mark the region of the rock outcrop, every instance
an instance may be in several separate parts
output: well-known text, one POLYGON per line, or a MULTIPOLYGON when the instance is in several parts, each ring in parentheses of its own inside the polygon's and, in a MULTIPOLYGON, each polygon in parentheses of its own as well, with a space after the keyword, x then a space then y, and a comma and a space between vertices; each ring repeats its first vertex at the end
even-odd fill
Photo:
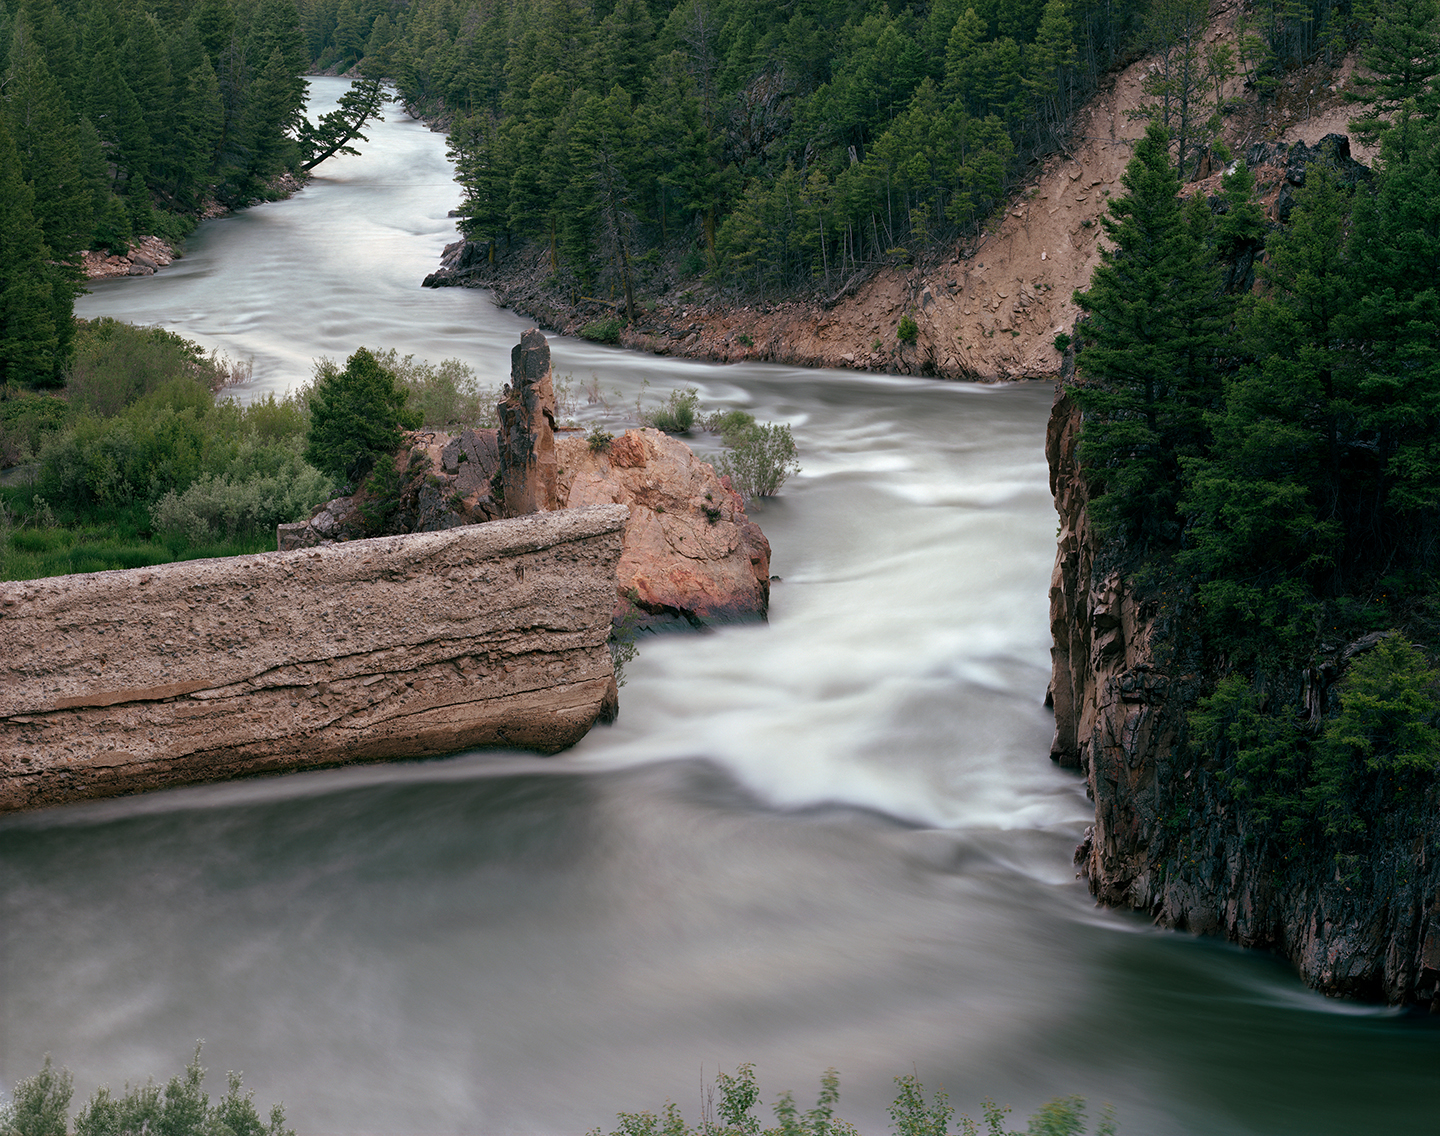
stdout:
POLYGON ((557 508, 557 462, 555 450, 555 403, 550 352, 545 336, 533 327, 523 334, 520 342, 512 351, 512 379, 497 410, 500 424, 498 434, 499 465, 498 488, 502 516, 513 517, 557 508))
POLYGON ((562 472, 559 488, 560 504, 570 508, 606 503, 624 504, 629 510, 624 549, 617 571, 617 622, 638 621, 652 627, 672 622, 699 628, 713 624, 765 618, 768 609, 770 546, 761 530, 745 513, 743 502, 684 442, 650 428, 629 431, 601 447, 592 447, 584 437, 563 438, 557 447, 562 472))
POLYGON ((278 551, 288 551, 330 542, 360 539, 379 529, 387 535, 439 531, 500 518, 500 508, 493 495, 493 483, 499 463, 496 429, 467 429, 457 436, 426 430, 413 432, 393 460, 400 485, 393 500, 375 502, 366 491, 328 501, 310 520, 277 525, 278 551))
POLYGON ((666 626, 700 627, 767 617, 770 547, 759 526, 747 517, 742 499, 681 441, 653 429, 634 430, 597 448, 575 434, 557 442, 550 353, 543 334, 531 328, 512 352, 512 380, 498 409, 502 428, 467 430, 455 437, 435 431, 416 431, 393 459, 401 486, 395 501, 373 501, 365 491, 329 502, 307 521, 277 526, 280 551, 359 539, 378 527, 389 533, 442 531, 500 517, 608 504, 623 504, 630 510, 617 577, 616 623, 656 630, 666 626))
MULTIPOLYGON (((1090 524, 1075 451, 1081 412, 1061 387, 1050 420, 1046 447, 1060 528, 1051 592, 1052 678, 1050 694, 1056 726, 1052 757, 1083 772, 1097 814, 1075 860, 1100 902, 1147 911, 1162 925, 1225 937, 1243 946, 1268 948, 1291 960, 1307 983, 1327 993, 1440 1009, 1440 811, 1431 800, 1420 833, 1402 817, 1369 817, 1368 853, 1345 861, 1255 831, 1217 775, 1220 767, 1185 747, 1188 715, 1208 686, 1197 647, 1190 596, 1159 584, 1143 590, 1122 570, 1123 551, 1098 539, 1090 524)), ((1322 706, 1347 661, 1367 644, 1340 649, 1332 662, 1296 679, 1310 701, 1322 706)))
POLYGON ((84 252, 82 258, 82 270, 87 279, 101 279, 117 277, 152 276, 159 269, 169 266, 176 259, 177 253, 169 243, 157 236, 143 236, 133 240, 125 254, 110 254, 92 250, 84 252))
POLYGON ((439 532, 365 540, 294 551, 0 584, 0 812, 168 786, 344 763, 446 754, 472 746, 499 745, 554 752, 575 743, 595 722, 614 716, 616 691, 608 639, 627 510, 615 506, 550 513, 439 532))

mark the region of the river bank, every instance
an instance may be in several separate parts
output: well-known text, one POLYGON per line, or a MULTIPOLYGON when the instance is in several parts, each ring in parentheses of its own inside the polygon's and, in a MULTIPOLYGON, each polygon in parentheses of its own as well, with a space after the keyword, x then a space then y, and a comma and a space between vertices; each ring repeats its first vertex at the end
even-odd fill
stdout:
MULTIPOLYGON (((871 266, 824 294, 766 300, 742 296, 697 274, 684 277, 675 266, 647 268, 649 279, 637 287, 638 318, 608 341, 633 350, 724 363, 756 362, 984 382, 1058 378, 1064 364, 1063 346, 1080 312, 1073 293, 1086 288, 1099 257, 1109 199, 1125 191, 1120 181, 1146 121, 1144 82, 1154 61, 1143 58, 1106 78, 1090 101, 1076 113, 1067 148, 1034 164, 1004 210, 950 244, 892 252, 893 262, 871 266), (913 342, 902 342, 898 331, 906 316, 916 325, 913 342)), ((491 289, 495 302, 555 332, 583 336, 590 325, 624 319, 623 301, 613 297, 574 299, 556 282, 546 246, 530 245, 490 248, 461 241, 447 247, 441 266, 425 282, 491 289)), ((1343 132, 1355 108, 1344 99, 1353 74, 1353 59, 1332 66, 1319 62, 1296 71, 1263 107, 1239 77, 1229 80, 1223 142, 1239 157, 1263 142, 1270 148, 1302 142, 1314 147, 1326 134, 1343 132)), ((1237 43, 1238 5, 1222 4, 1214 13, 1207 41, 1237 43)), ((1187 187, 1186 192, 1214 193, 1217 169, 1196 171, 1208 178, 1187 187)), ((1374 152, 1356 146, 1355 157, 1368 162, 1374 152)))
MULTIPOLYGON (((184 240, 171 241, 154 234, 132 237, 126 252, 118 253, 95 249, 86 250, 82 255, 82 273, 87 280, 151 276, 183 257, 184 240)), ((265 186, 265 195, 252 201, 247 208, 270 202, 288 199, 305 186, 309 177, 296 175, 286 171, 272 180, 265 186)), ((211 199, 199 214, 197 221, 209 220, 234 212, 231 208, 211 199)))

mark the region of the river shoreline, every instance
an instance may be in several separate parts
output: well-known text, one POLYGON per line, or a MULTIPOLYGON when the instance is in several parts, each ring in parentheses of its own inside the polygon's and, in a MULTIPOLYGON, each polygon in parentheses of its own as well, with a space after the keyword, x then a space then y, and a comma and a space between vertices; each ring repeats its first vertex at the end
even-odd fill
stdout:
MULTIPOLYGON (((151 276, 184 256, 184 240, 169 241, 157 235, 150 234, 132 238, 124 254, 92 249, 82 252, 82 271, 85 280, 96 280, 151 276)), ((286 171, 265 186, 265 197, 253 199, 244 209, 290 198, 308 183, 308 175, 296 175, 286 171)), ((211 199, 197 218, 197 223, 229 214, 236 211, 211 199)))
MULTIPOLYGON (((858 275, 830 300, 791 298, 771 301, 725 302, 715 289, 696 280, 683 281, 642 302, 639 317, 603 341, 648 354, 722 363, 755 362, 967 381, 1045 380, 1056 377, 1054 372, 985 374, 938 360, 932 344, 900 342, 892 329, 910 305, 887 296, 862 311, 835 312, 840 303, 858 293, 894 291, 919 296, 926 292, 924 272, 914 268, 898 276, 893 269, 881 267, 858 275)), ((546 248, 525 245, 501 256, 495 263, 453 274, 443 266, 424 281, 427 287, 456 286, 490 290, 496 305, 532 320, 544 330, 585 338, 601 338, 586 330, 624 315, 622 303, 586 297, 572 304, 552 283, 546 248)), ((455 261, 469 249, 485 249, 473 242, 460 241, 446 247, 446 260, 455 261)))

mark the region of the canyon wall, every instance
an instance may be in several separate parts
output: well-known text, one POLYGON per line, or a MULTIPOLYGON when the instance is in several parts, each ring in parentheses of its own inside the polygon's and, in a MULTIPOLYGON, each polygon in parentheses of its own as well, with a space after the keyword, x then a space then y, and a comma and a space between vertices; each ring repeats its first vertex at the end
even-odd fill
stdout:
POLYGON ((608 641, 627 508, 601 505, 427 533, 362 540, 291 551, 0 584, 0 813, 168 786, 352 762, 438 755, 485 744, 554 752, 577 742, 596 721, 614 718, 616 689, 608 641))
MULTIPOLYGON (((1140 585, 1124 571, 1124 550, 1100 539, 1090 525, 1076 454, 1081 412, 1062 386, 1058 391, 1047 434, 1047 457, 1060 526, 1051 592, 1052 678, 1050 697, 1057 721, 1052 757, 1084 773, 1097 816, 1076 853, 1076 863, 1099 902, 1143 910, 1164 926, 1223 937, 1245 946, 1271 949, 1294 963, 1305 982, 1329 994, 1424 1006, 1440 1013, 1440 810, 1429 800, 1418 829, 1413 819, 1389 815, 1368 818, 1368 849, 1364 856, 1340 857, 1256 830, 1224 785, 1220 763, 1187 747, 1187 716, 1208 688, 1189 597, 1171 581, 1140 585)), ((1349 644, 1335 659, 1296 679, 1310 684, 1309 700, 1322 707, 1345 662, 1365 644, 1349 644)))

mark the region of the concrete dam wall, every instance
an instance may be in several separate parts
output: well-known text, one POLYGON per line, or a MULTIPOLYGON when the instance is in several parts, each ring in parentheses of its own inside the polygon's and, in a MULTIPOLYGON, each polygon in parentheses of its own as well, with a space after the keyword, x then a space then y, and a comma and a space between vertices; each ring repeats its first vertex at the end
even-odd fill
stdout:
POLYGON ((568 747, 616 710, 615 682, 608 642, 627 508, 613 505, 538 514, 442 531, 355 541, 307 549, 0 584, 0 813, 163 787, 346 763, 438 755, 482 745, 514 746, 549 753, 568 747))

